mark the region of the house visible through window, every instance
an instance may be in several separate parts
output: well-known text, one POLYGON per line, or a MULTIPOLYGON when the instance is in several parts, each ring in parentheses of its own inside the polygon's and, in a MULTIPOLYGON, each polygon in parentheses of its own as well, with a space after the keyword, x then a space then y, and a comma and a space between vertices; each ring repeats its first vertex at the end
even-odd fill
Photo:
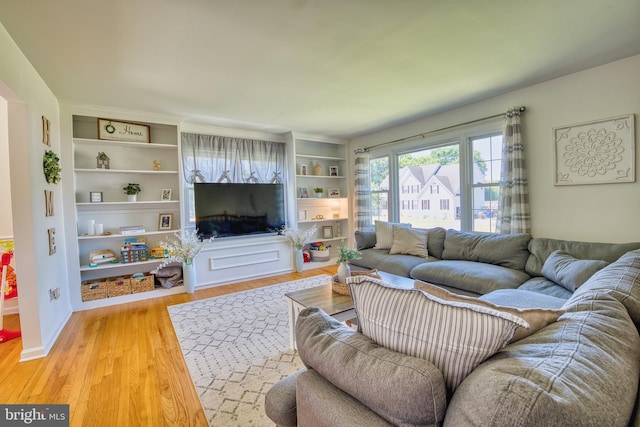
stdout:
POLYGON ((400 153, 371 159, 370 166, 373 213, 374 219, 389 220, 411 223, 413 227, 429 228, 438 226, 460 230, 495 232, 495 226, 499 191, 503 137, 501 131, 477 136, 467 136, 463 135, 444 144, 432 144, 433 148, 418 148, 400 153), (389 166, 392 155, 397 161, 397 175, 393 181, 389 178, 389 166), (398 183, 395 188, 390 186, 390 181, 398 183), (397 214, 393 211, 392 206, 397 206, 397 214))

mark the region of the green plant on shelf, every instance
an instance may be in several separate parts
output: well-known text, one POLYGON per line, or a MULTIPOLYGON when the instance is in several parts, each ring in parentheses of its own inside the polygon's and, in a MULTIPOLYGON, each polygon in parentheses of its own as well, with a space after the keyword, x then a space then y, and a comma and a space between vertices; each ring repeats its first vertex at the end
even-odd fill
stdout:
POLYGON ((315 187, 317 188, 313 188, 313 191, 316 193, 323 193, 324 189, 319 187, 315 187))
POLYGON ((128 183, 127 186, 123 187, 124 193, 127 195, 135 195, 141 192, 141 189, 139 184, 135 183, 128 183))

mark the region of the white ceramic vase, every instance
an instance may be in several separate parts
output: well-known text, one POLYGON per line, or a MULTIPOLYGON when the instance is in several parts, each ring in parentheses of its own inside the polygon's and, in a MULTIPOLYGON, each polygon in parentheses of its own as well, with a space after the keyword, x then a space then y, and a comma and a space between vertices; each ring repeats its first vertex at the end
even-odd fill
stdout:
POLYGON ((189 264, 183 263, 182 265, 183 275, 183 279, 184 285, 188 293, 194 293, 195 289, 196 279, 196 275, 195 266, 193 262, 189 264))
POLYGON ((131 202, 136 202, 137 200, 137 194, 132 194, 134 195, 128 195, 128 201, 131 202))
POLYGON ((302 249, 300 249, 294 248, 294 264, 296 272, 300 273, 304 271, 304 262, 303 253, 302 249))
POLYGON ((341 284, 346 284, 346 278, 351 276, 350 268, 349 264, 346 262, 340 262, 337 272, 338 278, 338 282, 341 284))

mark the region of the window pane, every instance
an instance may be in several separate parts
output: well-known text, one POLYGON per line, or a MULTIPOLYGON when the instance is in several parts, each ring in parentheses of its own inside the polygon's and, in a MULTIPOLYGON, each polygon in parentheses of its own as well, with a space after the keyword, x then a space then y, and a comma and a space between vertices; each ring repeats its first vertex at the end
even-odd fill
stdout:
POLYGON ((428 228, 438 226, 460 230, 460 183, 459 143, 432 149, 412 152, 398 156, 399 171, 398 184, 398 191, 400 214, 400 222, 410 223, 415 227, 428 228), (403 189, 415 189, 412 191, 403 191, 403 189))
POLYGON ((389 207, 388 200, 389 176, 389 161, 388 157, 380 157, 382 158, 371 159, 369 164, 370 170, 371 207, 372 211, 372 220, 388 221, 389 219, 388 211, 389 207))
POLYGON ((499 182, 501 173, 502 147, 503 138, 502 134, 494 135, 472 139, 472 146, 474 163, 473 170, 472 196, 473 222, 473 231, 496 232, 496 221, 499 193, 499 182), (477 186, 477 184, 486 184, 483 186, 477 186))

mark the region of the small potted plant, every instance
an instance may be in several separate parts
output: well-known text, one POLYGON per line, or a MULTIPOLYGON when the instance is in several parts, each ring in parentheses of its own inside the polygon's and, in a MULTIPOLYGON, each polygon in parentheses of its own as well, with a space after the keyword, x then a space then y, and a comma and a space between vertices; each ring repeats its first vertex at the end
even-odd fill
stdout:
POLYGON ((127 186, 123 187, 124 192, 128 197, 129 202, 133 202, 137 201, 137 194, 142 191, 141 190, 140 185, 136 183, 128 183, 127 186))
POLYGON ((109 169, 110 167, 110 160, 108 156, 107 156, 105 152, 98 152, 96 159, 97 163, 97 168, 100 169, 109 169))
POLYGON ((315 193, 317 198, 321 198, 323 194, 323 188, 317 187, 315 188, 313 188, 313 190, 315 193))
POLYGON ((344 243, 342 239, 339 248, 338 255, 337 264, 339 264, 338 271, 338 282, 342 284, 346 283, 346 278, 351 275, 350 268, 348 264, 348 261, 360 258, 360 252, 354 249, 345 248, 344 243))

